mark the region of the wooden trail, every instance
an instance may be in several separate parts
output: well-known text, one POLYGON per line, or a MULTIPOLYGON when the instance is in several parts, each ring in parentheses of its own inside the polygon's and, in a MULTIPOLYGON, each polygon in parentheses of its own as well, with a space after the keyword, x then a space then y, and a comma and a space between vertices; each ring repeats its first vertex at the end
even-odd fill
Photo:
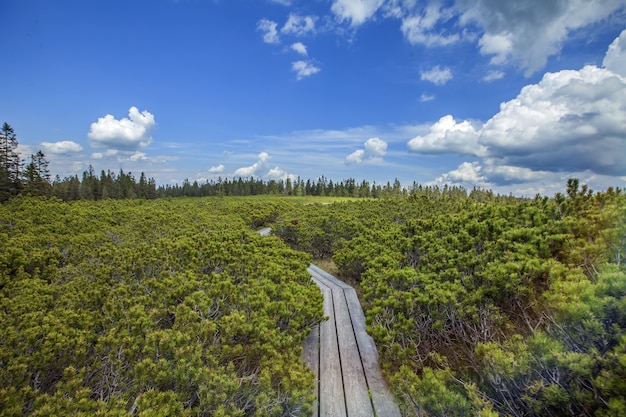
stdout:
POLYGON ((366 332, 364 315, 356 294, 353 288, 317 267, 311 264, 308 271, 324 296, 324 313, 329 319, 321 323, 307 338, 304 343, 304 358, 317 375, 318 384, 317 391, 317 402, 314 416, 330 417, 338 416, 353 417, 357 416, 400 417, 400 412, 381 374, 378 362, 378 354, 373 340, 366 332))
MULTIPOLYGON (((365 317, 354 288, 348 285, 314 265, 310 264, 308 271, 324 297, 323 306, 325 315, 329 319, 314 327, 303 343, 303 358, 316 375, 316 402, 314 406, 314 417, 401 417, 400 411, 381 374, 376 347, 373 340, 366 332, 365 317)), ((271 231, 270 227, 257 231, 266 237, 271 231)))

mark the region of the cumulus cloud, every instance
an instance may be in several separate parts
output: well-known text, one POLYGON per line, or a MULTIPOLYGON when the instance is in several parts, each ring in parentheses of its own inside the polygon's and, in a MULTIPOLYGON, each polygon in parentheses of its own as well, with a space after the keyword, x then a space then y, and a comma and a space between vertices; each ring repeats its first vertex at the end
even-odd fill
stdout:
POLYGON ((307 56, 308 52, 306 47, 303 43, 299 42, 295 42, 297 43, 293 43, 290 47, 292 50, 302 55, 307 56))
POLYGON ((267 176, 268 179, 281 180, 285 180, 289 179, 293 180, 297 177, 294 175, 289 173, 278 167, 274 167, 268 171, 267 176))
POLYGON ((426 102, 431 101, 435 99, 435 95, 423 93, 420 97, 420 102, 426 102))
POLYGON ((373 16, 383 4, 385 0, 334 0, 331 9, 340 21, 350 21, 352 27, 356 27, 361 25, 373 16))
POLYGON ((45 153, 54 154, 66 154, 80 152, 84 149, 80 144, 72 141, 59 141, 57 142, 42 142, 41 145, 44 149, 45 153))
POLYGON ((292 71, 296 72, 298 80, 308 77, 317 73, 322 70, 309 61, 300 60, 298 61, 292 62, 292 71))
POLYGON ((603 68, 590 65, 578 70, 566 70, 545 74, 538 83, 525 86, 515 98, 501 104, 500 111, 479 127, 467 121, 457 123, 452 116, 445 116, 431 126, 428 134, 415 137, 408 142, 409 150, 422 153, 452 153, 481 157, 483 162, 468 162, 437 178, 436 182, 450 182, 483 186, 546 182, 558 182, 562 177, 580 173, 607 178, 623 178, 626 174, 626 160, 623 153, 626 148, 626 78, 611 70, 622 71, 624 67, 620 65, 626 52, 621 49, 625 36, 624 31, 609 47, 603 68))
POLYGON ((314 16, 302 16, 292 13, 291 13, 288 18, 285 24, 281 29, 282 33, 295 35, 299 36, 303 36, 309 33, 315 32, 315 22, 318 18, 314 16))
POLYGON ((359 164, 365 162, 375 161, 378 160, 386 154, 388 143, 377 137, 373 137, 364 142, 364 149, 356 150, 345 158, 345 164, 359 164))
POLYGON ((421 80, 429 81, 437 85, 444 85, 453 78, 452 73, 450 68, 441 68, 440 66, 436 66, 429 70, 420 72, 420 76, 421 80))
POLYGON ((213 174, 217 173, 221 173, 225 170, 225 166, 223 164, 219 164, 221 165, 210 167, 208 171, 208 172, 213 174))
POLYGON ((267 167, 267 163, 270 158, 269 154, 265 152, 261 152, 258 156, 258 161, 253 164, 253 165, 245 167, 238 168, 233 174, 234 176, 241 177, 247 177, 257 175, 259 171, 267 167))
POLYGON ((474 124, 467 120, 458 123, 450 114, 439 119, 439 121, 432 125, 428 134, 415 137, 408 142, 409 151, 431 154, 455 153, 464 155, 481 156, 486 155, 486 149, 478 143, 479 132, 474 124))
POLYGON ((263 42, 271 44, 276 44, 280 43, 280 39, 277 28, 278 24, 275 22, 268 19, 261 19, 257 24, 257 30, 263 32, 263 42))
POLYGON ((549 171, 536 171, 526 168, 507 165, 500 165, 498 161, 487 159, 482 164, 478 161, 468 162, 464 162, 455 169, 443 174, 435 179, 431 184, 448 184, 461 185, 467 188, 477 187, 482 188, 492 188, 497 185, 503 185, 526 184, 548 180, 558 183, 563 183, 549 171))
POLYGON ((611 175, 626 175, 626 160, 623 156, 623 151, 626 147, 626 79, 608 70, 592 66, 587 66, 579 71, 571 70, 545 74, 539 83, 524 87, 516 98, 501 105, 501 111, 484 124, 480 136, 480 143, 489 149, 488 153, 492 157, 502 158, 513 165, 536 169, 547 169, 553 171, 572 171, 589 169, 600 174, 611 175))
POLYGON ((621 32, 619 37, 617 38, 609 45, 608 50, 603 61, 603 67, 626 78, 626 30, 621 32))
POLYGON ((456 169, 443 174, 434 181, 435 184, 443 184, 447 183, 463 185, 472 184, 470 185, 483 188, 487 188, 491 186, 486 177, 482 172, 482 168, 478 162, 474 161, 475 162, 465 162, 458 166, 456 169))
POLYGON ((118 120, 109 114, 100 118, 95 122, 91 124, 88 136, 91 140, 91 144, 95 147, 100 147, 114 149, 121 149, 130 151, 148 146, 152 141, 151 134, 155 127, 155 120, 153 115, 147 111, 141 112, 134 106, 129 109, 129 117, 118 120))

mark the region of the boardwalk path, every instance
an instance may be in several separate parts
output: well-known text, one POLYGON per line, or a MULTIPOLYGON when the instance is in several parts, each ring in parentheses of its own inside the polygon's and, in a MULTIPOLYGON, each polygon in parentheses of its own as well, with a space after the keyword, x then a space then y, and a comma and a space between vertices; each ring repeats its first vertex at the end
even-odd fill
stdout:
MULTIPOLYGON (((354 417, 358 416, 399 417, 400 412, 381 374, 378 362, 378 354, 373 340, 366 332, 364 315, 356 294, 353 288, 312 264, 307 269, 324 296, 324 313, 329 319, 314 328, 303 344, 304 351, 303 357, 317 376, 316 394, 317 400, 314 410, 314 416, 325 417, 354 417)), ((267 228, 258 232, 264 235, 269 234, 271 229, 267 228)))
POLYGON ((399 410, 381 374, 378 362, 378 355, 374 342, 365 330, 365 318, 354 289, 314 265, 310 265, 308 271, 324 296, 324 315, 330 318, 313 331, 304 342, 304 358, 313 370, 317 370, 318 382, 318 409, 314 415, 323 417, 332 416, 367 416, 390 417, 400 416, 399 410))

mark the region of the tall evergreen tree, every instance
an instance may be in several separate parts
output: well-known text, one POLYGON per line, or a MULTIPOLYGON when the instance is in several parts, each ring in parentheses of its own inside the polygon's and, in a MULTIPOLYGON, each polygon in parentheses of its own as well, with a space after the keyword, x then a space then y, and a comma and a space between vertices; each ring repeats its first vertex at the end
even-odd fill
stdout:
POLYGON ((5 122, 0 131, 0 201, 4 201, 17 194, 20 189, 20 177, 21 161, 17 151, 18 143, 14 130, 9 124, 5 122))
POLYGON ((50 175, 48 167, 49 163, 46 159, 44 153, 40 150, 35 154, 31 154, 31 162, 26 167, 24 171, 24 190, 27 194, 34 195, 50 195, 52 191, 50 180, 50 175))

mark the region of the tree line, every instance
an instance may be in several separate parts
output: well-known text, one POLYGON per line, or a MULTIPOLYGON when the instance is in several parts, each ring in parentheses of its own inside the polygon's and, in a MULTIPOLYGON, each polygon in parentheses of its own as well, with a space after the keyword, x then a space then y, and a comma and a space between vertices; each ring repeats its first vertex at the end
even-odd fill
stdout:
MULTIPOLYGON (((0 203, 18 195, 54 196, 64 201, 120 199, 149 199, 173 197, 243 196, 264 195, 347 197, 356 198, 383 198, 407 196, 410 190, 416 190, 420 187, 414 182, 410 188, 403 187, 398 179, 384 184, 371 183, 365 180, 360 182, 353 178, 337 181, 322 176, 315 180, 310 179, 292 178, 264 180, 252 177, 219 178, 202 182, 185 179, 182 184, 157 186, 155 179, 141 172, 138 178, 131 172, 103 170, 98 174, 91 165, 80 175, 73 175, 62 178, 57 174, 52 180, 49 168, 49 163, 41 150, 31 156, 29 161, 22 159, 18 151, 18 140, 13 128, 5 122, 0 133, 0 203)), ((443 189, 433 187, 433 192, 444 193, 456 190, 447 186, 443 189)))

